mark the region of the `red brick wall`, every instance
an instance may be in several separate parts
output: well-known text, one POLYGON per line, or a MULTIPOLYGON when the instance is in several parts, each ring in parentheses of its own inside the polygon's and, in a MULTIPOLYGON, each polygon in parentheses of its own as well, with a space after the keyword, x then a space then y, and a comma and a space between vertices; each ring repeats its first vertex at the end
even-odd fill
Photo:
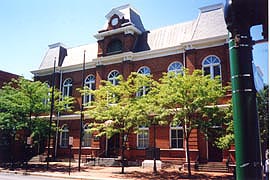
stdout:
MULTIPOLYGON (((162 77, 162 73, 167 71, 168 66, 175 61, 179 61, 187 67, 191 72, 195 69, 202 69, 202 60, 209 55, 215 55, 219 57, 221 61, 222 75, 222 81, 224 85, 231 80, 230 79, 228 48, 226 44, 221 46, 202 49, 198 49, 188 50, 185 54, 186 63, 183 62, 183 53, 179 54, 155 58, 138 61, 130 61, 114 64, 97 66, 97 68, 86 70, 86 76, 92 74, 96 76, 96 87, 98 88, 101 80, 107 80, 108 74, 113 70, 117 70, 126 78, 132 72, 137 72, 140 67, 145 66, 149 67, 154 78, 156 80, 162 77)), ((163 127, 159 126, 157 128, 157 135, 156 146, 162 149, 161 154, 162 158, 185 158, 185 150, 183 149, 178 150, 170 149, 169 132, 169 125, 163 127)), ((202 134, 196 130, 193 130, 189 140, 191 152, 191 157, 194 162, 198 155, 203 159, 207 159, 207 155, 206 142, 202 134)), ((67 78, 72 78, 73 82, 73 95, 76 100, 74 111, 79 110, 79 106, 81 99, 80 94, 76 89, 81 87, 81 77, 82 79, 81 71, 75 71, 77 72, 63 73, 63 81, 67 78)), ((128 158, 136 160, 145 158, 145 150, 137 150, 137 138, 136 134, 132 134, 129 136, 128 149, 129 149, 126 153, 128 158)), ((74 153, 76 154, 78 148, 79 136, 79 120, 71 120, 69 121, 61 121, 61 124, 66 123, 71 127, 70 131, 70 135, 74 137, 74 153)), ((105 150, 105 138, 101 138, 99 142, 95 144, 95 148, 101 148, 94 152, 99 153, 105 150)), ((150 146, 153 146, 153 128, 150 126, 150 146)), ((64 155, 68 151, 65 149, 59 148, 59 155, 64 155)), ((44 81, 50 78, 50 76, 43 77, 39 77, 38 79, 44 81)), ((92 153, 93 150, 84 150, 83 153, 92 153)), ((110 39, 104 39, 103 43, 108 43, 110 39)), ((59 84, 60 80, 59 79, 60 75, 58 75, 57 83, 59 84)), ((131 40, 126 40, 130 43, 131 43, 131 40)), ((230 99, 229 95, 227 99, 230 99)))

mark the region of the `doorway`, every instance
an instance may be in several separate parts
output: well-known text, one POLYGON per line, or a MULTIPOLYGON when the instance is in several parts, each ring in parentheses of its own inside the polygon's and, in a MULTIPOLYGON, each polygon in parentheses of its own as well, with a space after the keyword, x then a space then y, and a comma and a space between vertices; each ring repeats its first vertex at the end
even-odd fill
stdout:
POLYGON ((216 146, 215 143, 217 136, 218 138, 218 133, 221 132, 221 128, 217 127, 219 128, 211 128, 207 130, 209 130, 208 147, 208 162, 222 162, 223 158, 223 151, 216 146))
POLYGON ((108 138, 108 143, 107 156, 110 157, 114 157, 114 158, 119 156, 120 140, 120 135, 119 133, 114 135, 109 139, 108 138))

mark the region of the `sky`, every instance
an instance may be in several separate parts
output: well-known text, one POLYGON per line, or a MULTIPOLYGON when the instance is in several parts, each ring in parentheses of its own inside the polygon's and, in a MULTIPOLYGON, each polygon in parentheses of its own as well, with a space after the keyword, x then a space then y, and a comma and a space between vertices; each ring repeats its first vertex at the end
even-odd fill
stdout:
MULTIPOLYGON (((199 13, 199 8, 210 5, 220 3, 225 3, 225 0, 156 0, 91 0, 0 0, 0 70, 5 71, 23 76, 28 79, 32 79, 33 75, 29 71, 37 70, 45 54, 48 49, 48 45, 61 42, 68 47, 73 47, 96 42, 96 39, 92 36, 101 30, 106 22, 105 16, 112 8, 127 4, 131 4, 140 14, 144 25, 146 29, 150 30, 174 24, 196 19, 199 13)), ((264 82, 268 84, 268 72, 269 68, 268 63, 268 43, 255 45, 253 53, 255 64, 260 67, 264 75, 264 82)), ((254 27, 251 35, 256 39, 260 39, 261 27, 254 27)))

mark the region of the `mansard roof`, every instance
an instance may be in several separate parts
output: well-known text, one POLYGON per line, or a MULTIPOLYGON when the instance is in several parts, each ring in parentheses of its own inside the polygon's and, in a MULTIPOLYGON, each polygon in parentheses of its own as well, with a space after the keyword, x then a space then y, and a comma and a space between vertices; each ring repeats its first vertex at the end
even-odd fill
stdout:
MULTIPOLYGON (((223 11, 223 4, 218 4, 216 5, 200 8, 200 12, 198 18, 192 21, 172 25, 148 31, 144 31, 138 38, 135 48, 133 55, 144 52, 148 54, 156 50, 162 51, 167 49, 174 48, 181 46, 185 47, 188 45, 192 45, 199 42, 208 42, 208 44, 214 41, 221 40, 224 44, 227 40, 227 31, 223 11)), ((59 44, 50 47, 45 56, 38 70, 31 72, 36 74, 40 71, 52 68, 54 59, 55 57, 58 61, 58 66, 66 67, 78 65, 79 66, 83 60, 83 51, 86 50, 86 62, 98 63, 97 60, 98 43, 83 45, 78 47, 66 48, 59 44), (66 49, 66 55, 64 52, 66 49)), ((114 15, 116 12, 128 19, 139 28, 144 28, 141 23, 139 14, 129 5, 125 5, 111 10, 105 17, 109 18, 114 15)), ((119 57, 114 55, 113 55, 110 57, 119 57)), ((105 59, 111 58, 107 56, 105 59)))

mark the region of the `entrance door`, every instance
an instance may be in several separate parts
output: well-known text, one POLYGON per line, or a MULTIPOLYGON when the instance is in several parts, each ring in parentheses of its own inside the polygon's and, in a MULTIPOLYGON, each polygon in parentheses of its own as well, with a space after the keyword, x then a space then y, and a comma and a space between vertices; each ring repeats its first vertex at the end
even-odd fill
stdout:
POLYGON ((108 138, 108 157, 117 157, 119 154, 120 142, 119 144, 120 136, 119 134, 117 134, 113 135, 109 140, 108 138))
POLYGON ((208 140, 208 161, 211 162, 221 162, 223 158, 223 154, 222 150, 216 147, 215 142, 215 141, 218 136, 217 135, 219 131, 220 133, 221 129, 222 128, 213 128, 209 129, 209 135, 210 133, 208 140))

